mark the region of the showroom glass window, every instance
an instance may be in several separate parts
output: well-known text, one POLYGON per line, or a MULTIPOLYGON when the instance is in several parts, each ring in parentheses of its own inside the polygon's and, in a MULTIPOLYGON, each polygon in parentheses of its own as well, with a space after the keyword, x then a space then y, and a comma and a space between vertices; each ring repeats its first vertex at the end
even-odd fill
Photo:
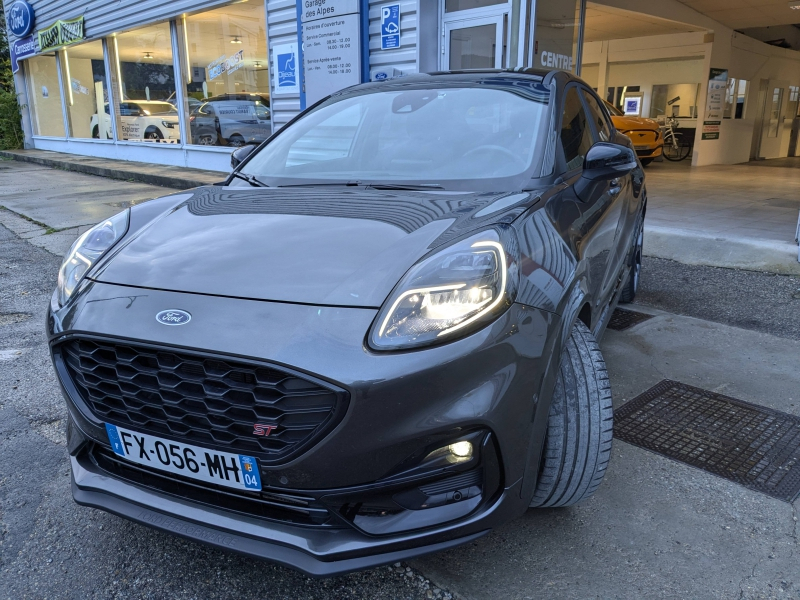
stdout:
POLYGON ((539 68, 552 68, 576 73, 581 15, 581 0, 537 0, 535 7, 537 52, 533 66, 539 68))
POLYGON ((105 66, 102 42, 99 40, 63 49, 61 57, 62 72, 69 124, 70 137, 81 138, 113 139, 106 78, 105 66))
POLYGON ((726 103, 723 117, 726 119, 743 119, 746 94, 748 83, 746 80, 732 78, 729 79, 726 94, 726 103))
POLYGON ((247 143, 264 141, 272 133, 269 90, 268 51, 264 4, 255 2, 242 2, 199 14, 188 16, 178 22, 183 40, 182 51, 186 53, 185 62, 187 71, 184 75, 189 116, 190 144, 240 146, 247 143))
POLYGON ((666 115, 668 117, 693 119, 697 117, 697 100, 701 84, 690 83, 684 84, 654 85, 652 90, 650 118, 657 119, 666 115))
POLYGON ((176 107, 176 89, 170 29, 169 23, 162 23, 131 31, 117 34, 109 40, 115 91, 114 97, 119 139, 155 143, 180 143, 179 122, 176 107))
POLYGON ((57 62, 55 53, 33 57, 25 61, 25 66, 29 90, 29 105, 33 124, 34 134, 42 136, 66 137, 62 107, 62 99, 59 81, 57 62))

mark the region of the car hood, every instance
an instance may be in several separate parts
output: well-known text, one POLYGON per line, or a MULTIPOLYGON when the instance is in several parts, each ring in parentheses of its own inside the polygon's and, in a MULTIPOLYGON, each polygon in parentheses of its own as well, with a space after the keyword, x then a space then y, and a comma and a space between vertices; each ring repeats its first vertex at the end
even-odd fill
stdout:
POLYGON ((658 122, 652 119, 635 117, 617 116, 613 116, 612 120, 616 129, 620 131, 637 130, 656 130, 660 129, 658 122))
POLYGON ((275 189, 211 187, 197 189, 193 195, 127 238, 96 271, 91 279, 108 283, 156 289, 241 298, 334 306, 380 307, 397 282, 412 265, 433 248, 493 223, 510 222, 539 199, 533 194, 464 194, 362 190, 335 190, 327 188, 275 189))

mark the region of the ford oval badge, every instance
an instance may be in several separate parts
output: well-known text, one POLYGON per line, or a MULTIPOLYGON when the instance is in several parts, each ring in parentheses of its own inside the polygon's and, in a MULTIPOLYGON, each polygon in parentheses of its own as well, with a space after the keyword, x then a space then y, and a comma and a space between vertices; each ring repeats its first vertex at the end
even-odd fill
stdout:
POLYGON ((175 326, 188 324, 191 320, 191 314, 183 310, 175 309, 160 311, 156 316, 156 320, 163 325, 175 326))

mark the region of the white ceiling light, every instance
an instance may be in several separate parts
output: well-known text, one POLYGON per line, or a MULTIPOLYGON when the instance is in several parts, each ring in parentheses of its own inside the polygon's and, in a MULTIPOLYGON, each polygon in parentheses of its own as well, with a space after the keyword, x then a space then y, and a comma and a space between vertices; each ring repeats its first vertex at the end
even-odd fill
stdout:
MULTIPOLYGON (((233 40, 231 40, 231 44, 242 44, 242 42, 238 36, 235 36, 233 40)), ((799 1, 800 3, 800 0, 798 0, 799 1)))

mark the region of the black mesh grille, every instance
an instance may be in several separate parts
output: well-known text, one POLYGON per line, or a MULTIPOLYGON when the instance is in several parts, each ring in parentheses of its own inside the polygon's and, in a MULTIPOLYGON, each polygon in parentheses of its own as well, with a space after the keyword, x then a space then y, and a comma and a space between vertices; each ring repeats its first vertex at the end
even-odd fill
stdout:
POLYGON ((76 339, 63 344, 61 349, 68 372, 84 400, 99 420, 177 439, 182 442, 257 456, 266 463, 282 461, 305 448, 335 425, 347 399, 346 395, 309 380, 270 366, 199 354, 92 339, 76 339), (276 427, 266 436, 254 435, 254 424, 276 427))

